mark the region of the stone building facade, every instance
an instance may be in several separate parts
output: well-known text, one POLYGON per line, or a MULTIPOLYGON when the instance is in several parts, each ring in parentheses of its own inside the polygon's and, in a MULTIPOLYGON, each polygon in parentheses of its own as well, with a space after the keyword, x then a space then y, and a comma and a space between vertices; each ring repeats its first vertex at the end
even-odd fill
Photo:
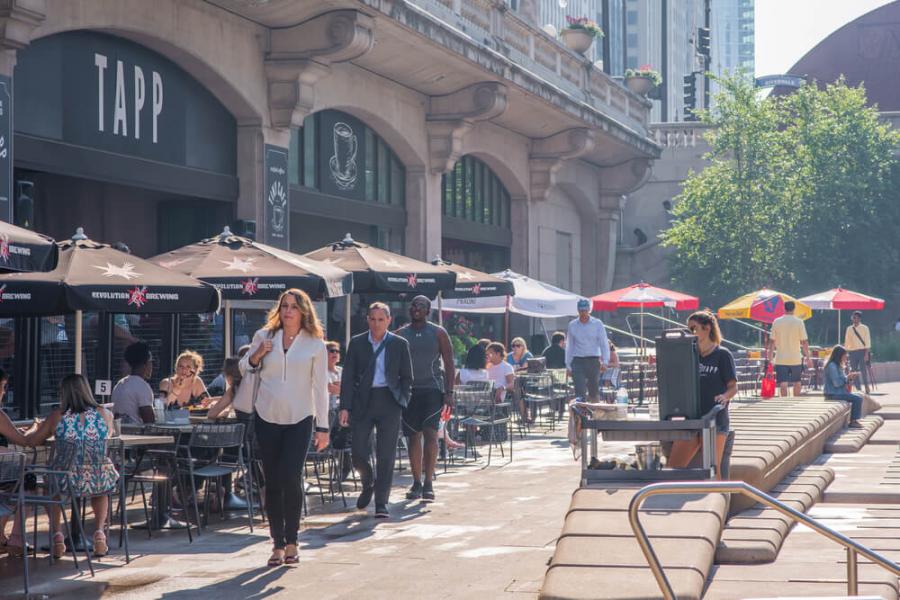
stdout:
POLYGON ((0 165, 0 205, 5 195, 14 219, 29 218, 36 229, 62 239, 81 225, 95 240, 127 242, 138 255, 149 256, 214 233, 238 219, 255 222, 258 239, 302 253, 345 233, 426 260, 446 252, 488 268, 500 264, 590 294, 608 289, 613 281, 624 196, 642 185, 660 148, 646 130, 650 104, 550 37, 502 0, 375 0, 318 2, 286 0, 3 0, 0 5, 3 82, 11 82, 13 109, 4 126, 14 141, 8 165, 0 165))

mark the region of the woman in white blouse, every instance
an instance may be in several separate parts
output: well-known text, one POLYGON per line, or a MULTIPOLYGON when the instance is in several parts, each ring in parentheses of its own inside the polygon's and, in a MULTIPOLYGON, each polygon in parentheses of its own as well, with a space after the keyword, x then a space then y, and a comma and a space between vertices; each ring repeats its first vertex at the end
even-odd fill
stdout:
POLYGON ((250 350, 241 362, 241 372, 256 371, 259 380, 255 406, 255 431, 266 481, 266 508, 274 550, 268 562, 269 566, 298 563, 297 540, 300 520, 302 485, 301 476, 314 428, 316 448, 323 450, 329 443, 328 424, 328 361, 323 331, 308 295, 299 289, 290 289, 283 293, 269 314, 265 326, 255 334, 250 350))

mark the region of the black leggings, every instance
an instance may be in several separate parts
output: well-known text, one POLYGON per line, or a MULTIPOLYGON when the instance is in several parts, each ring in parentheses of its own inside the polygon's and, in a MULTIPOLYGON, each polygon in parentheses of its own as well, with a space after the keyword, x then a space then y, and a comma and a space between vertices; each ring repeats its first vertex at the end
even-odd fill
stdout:
POLYGON ((313 418, 309 417, 296 424, 286 425, 269 423, 256 414, 255 431, 265 478, 265 505, 269 521, 270 533, 276 549, 283 549, 286 544, 297 544, 301 510, 302 486, 302 471, 310 444, 313 428, 313 418))

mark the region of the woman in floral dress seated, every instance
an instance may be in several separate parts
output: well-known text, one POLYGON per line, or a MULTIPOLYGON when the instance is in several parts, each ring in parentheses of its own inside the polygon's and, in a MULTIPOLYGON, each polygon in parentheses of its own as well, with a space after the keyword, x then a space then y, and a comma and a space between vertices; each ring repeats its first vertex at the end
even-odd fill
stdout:
MULTIPOLYGON (((93 537, 94 556, 105 556, 109 550, 104 530, 109 507, 108 494, 116 489, 118 474, 106 452, 108 439, 112 430, 112 414, 97 404, 93 397, 88 383, 83 375, 73 374, 64 378, 60 385, 60 408, 54 410, 38 428, 25 437, 29 445, 37 445, 54 435, 56 449, 50 469, 69 468, 69 475, 62 484, 64 490, 71 484, 70 494, 80 497, 90 497, 94 515, 95 531, 93 537)), ((59 528, 61 513, 58 507, 51 507, 50 515, 51 529, 54 533, 52 548, 54 557, 61 557, 65 552, 64 536, 59 528)))

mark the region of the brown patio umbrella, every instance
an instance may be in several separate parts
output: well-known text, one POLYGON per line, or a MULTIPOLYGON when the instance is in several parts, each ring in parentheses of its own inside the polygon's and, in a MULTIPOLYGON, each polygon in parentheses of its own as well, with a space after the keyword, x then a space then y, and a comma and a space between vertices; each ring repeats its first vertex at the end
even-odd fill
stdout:
POLYGON ((353 275, 333 265, 301 256, 257 242, 248 238, 234 235, 227 226, 220 235, 150 258, 151 262, 212 284, 219 289, 224 300, 276 300, 283 291, 292 288, 302 289, 314 299, 342 296, 351 293, 353 286, 353 275))
POLYGON ((59 259, 55 269, 47 272, 8 273, 0 275, 0 317, 27 316, 44 316, 76 313, 76 373, 81 370, 81 312, 86 311, 100 311, 120 313, 206 313, 218 310, 220 302, 218 290, 208 284, 91 240, 79 228, 72 239, 59 243, 59 259))
POLYGON ((30 271, 45 271, 55 268, 58 252, 57 247, 52 238, 37 233, 5 222, 0 221, 0 272, 7 271, 25 272, 30 271))
MULTIPOLYGON (((452 289, 456 281, 456 274, 448 269, 357 242, 348 233, 343 240, 305 254, 306 257, 332 264, 353 274, 354 284, 353 291, 359 293, 396 293, 419 294, 434 297, 438 292, 452 289)), ((345 339, 348 345, 350 336, 350 303, 348 299, 347 306, 345 339)))

